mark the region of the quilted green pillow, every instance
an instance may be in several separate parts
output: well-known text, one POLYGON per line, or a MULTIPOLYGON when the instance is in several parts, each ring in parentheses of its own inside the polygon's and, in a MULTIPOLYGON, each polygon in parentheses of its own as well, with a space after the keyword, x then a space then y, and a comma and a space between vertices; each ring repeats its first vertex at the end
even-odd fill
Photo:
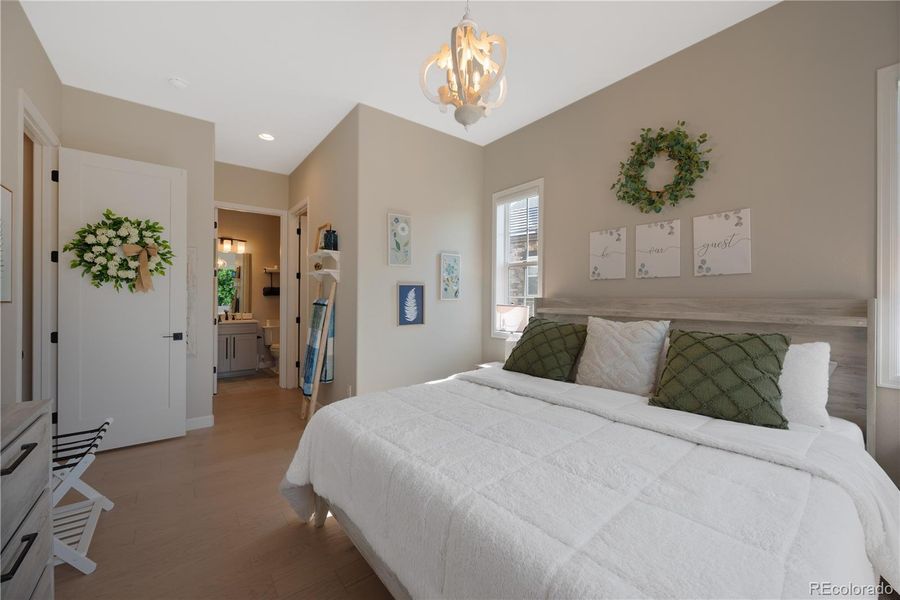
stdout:
POLYGON ((721 419, 786 430, 788 424, 781 407, 781 392, 778 382, 791 338, 781 334, 722 334, 673 330, 670 335, 670 343, 665 366, 658 383, 656 395, 649 400, 651 405, 690 412, 721 419))
POLYGON ((586 339, 587 329, 585 325, 558 322, 532 317, 524 330, 520 339, 504 364, 504 369, 538 377, 562 381, 572 381, 577 360, 586 339))

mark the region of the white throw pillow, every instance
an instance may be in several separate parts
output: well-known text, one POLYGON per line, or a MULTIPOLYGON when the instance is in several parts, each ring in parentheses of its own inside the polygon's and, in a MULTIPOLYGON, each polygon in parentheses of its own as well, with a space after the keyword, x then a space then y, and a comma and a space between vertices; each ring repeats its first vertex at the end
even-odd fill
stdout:
POLYGON ((791 344, 785 356, 784 363, 779 383, 782 393, 782 413, 790 423, 796 422, 815 427, 827 427, 830 421, 826 408, 828 397, 830 362, 830 344, 822 342, 791 344))
POLYGON ((645 396, 649 396, 653 391, 656 381, 659 358, 669 327, 669 321, 652 321, 620 322, 591 317, 588 322, 586 342, 580 359, 576 376, 576 383, 645 396))

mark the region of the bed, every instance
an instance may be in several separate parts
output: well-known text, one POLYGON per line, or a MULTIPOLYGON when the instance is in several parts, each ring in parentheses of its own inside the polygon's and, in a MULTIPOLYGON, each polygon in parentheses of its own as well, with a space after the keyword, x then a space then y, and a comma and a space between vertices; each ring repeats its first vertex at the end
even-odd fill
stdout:
POLYGON ((731 301, 727 313, 716 300, 664 300, 627 303, 543 300, 538 307, 540 314, 575 320, 594 315, 626 319, 680 317, 678 326, 731 330, 789 330, 795 339, 830 341, 838 368, 828 409, 834 418, 829 428, 767 429, 649 406, 645 398, 616 391, 542 379, 488 367, 427 384, 369 394, 335 403, 319 411, 308 425, 282 485, 282 492, 302 519, 322 522, 329 508, 395 597, 436 598, 809 597, 817 584, 855 584, 849 595, 875 597, 879 575, 896 584, 900 578, 900 492, 861 445, 862 427, 872 417, 868 360, 870 310, 865 301, 731 301))

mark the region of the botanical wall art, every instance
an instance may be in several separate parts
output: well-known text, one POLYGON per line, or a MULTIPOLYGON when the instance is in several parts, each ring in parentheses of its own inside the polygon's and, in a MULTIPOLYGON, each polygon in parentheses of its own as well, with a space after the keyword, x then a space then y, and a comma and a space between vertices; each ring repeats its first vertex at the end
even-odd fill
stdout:
POLYGON ((460 276, 461 256, 457 253, 440 253, 440 300, 455 300, 460 298, 460 276))
POLYGON ((407 215, 388 213, 388 262, 389 266, 412 266, 411 242, 412 234, 411 217, 407 215))
POLYGON ((12 192, 4 187, 0 187, 0 302, 11 302, 11 289, 12 243, 12 192))
POLYGON ((635 226, 635 278, 680 277, 680 243, 681 235, 679 219, 635 226))
POLYGON ((648 128, 642 129, 639 140, 631 143, 631 154, 625 162, 621 162, 618 177, 611 187, 619 200, 636 207, 643 213, 660 213, 665 205, 676 206, 683 198, 691 198, 695 196, 693 189, 695 182, 702 178, 709 167, 709 162, 704 156, 711 151, 702 147, 708 140, 707 134, 703 133, 693 139, 684 128, 685 122, 680 120, 672 131, 661 127, 655 132, 648 128), (674 179, 661 190, 650 190, 645 176, 645 170, 655 168, 655 161, 662 158, 676 162, 674 179))
POLYGON ((622 227, 614 229, 608 229, 590 233, 590 280, 625 279, 626 275, 626 227, 622 227))
POLYGON ((105 283, 111 283, 118 292, 124 287, 131 291, 147 292, 153 289, 152 275, 165 275, 167 265, 172 265, 174 254, 168 241, 162 238, 163 228, 159 222, 122 217, 107 209, 103 214, 103 221, 83 226, 77 231, 74 238, 63 247, 63 251, 72 253, 76 256, 70 262, 70 268, 82 270, 82 276, 89 277, 92 285, 98 288, 105 283))
POLYGON ((420 325, 424 324, 424 284, 420 283, 398 283, 398 325, 402 326, 411 325, 420 325))
POLYGON ((694 233, 694 276, 709 276, 747 273, 751 273, 751 232, 750 209, 745 208, 696 217, 693 221, 694 233))

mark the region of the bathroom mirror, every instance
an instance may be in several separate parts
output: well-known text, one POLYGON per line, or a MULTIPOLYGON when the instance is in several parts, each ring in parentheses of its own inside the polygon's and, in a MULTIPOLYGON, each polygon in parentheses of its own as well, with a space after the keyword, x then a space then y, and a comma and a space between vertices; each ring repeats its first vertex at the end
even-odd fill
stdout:
POLYGON ((242 254, 217 252, 217 313, 241 313, 252 312, 251 300, 252 292, 252 265, 251 256, 248 252, 242 254))

